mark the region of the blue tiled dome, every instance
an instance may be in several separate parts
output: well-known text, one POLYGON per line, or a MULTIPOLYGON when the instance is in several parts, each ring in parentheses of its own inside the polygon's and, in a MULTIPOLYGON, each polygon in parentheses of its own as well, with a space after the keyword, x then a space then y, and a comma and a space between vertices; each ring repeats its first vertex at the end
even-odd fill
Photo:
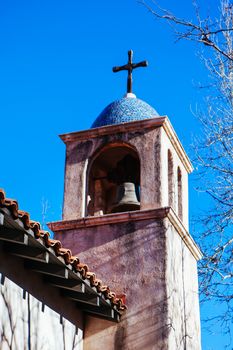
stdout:
POLYGON ((92 125, 92 129, 93 128, 99 127, 107 125, 119 124, 127 122, 152 118, 159 116, 155 109, 145 102, 135 97, 125 97, 120 99, 113 102, 106 107, 96 119, 92 125))

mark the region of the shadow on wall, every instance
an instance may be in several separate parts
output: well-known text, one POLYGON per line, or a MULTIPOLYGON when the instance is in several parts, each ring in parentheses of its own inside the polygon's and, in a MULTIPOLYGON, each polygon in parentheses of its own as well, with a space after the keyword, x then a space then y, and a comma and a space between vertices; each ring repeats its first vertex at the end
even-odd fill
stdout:
POLYGON ((155 296, 151 295, 147 300, 147 305, 143 302, 138 301, 133 308, 129 308, 126 313, 122 318, 121 322, 117 324, 111 324, 107 321, 99 320, 97 325, 95 318, 88 317, 86 325, 86 331, 85 338, 86 348, 97 350, 104 348, 111 350, 126 350, 130 349, 139 350, 163 350, 165 343, 164 339, 166 339, 171 329, 171 325, 167 324, 166 319, 166 307, 167 303, 164 297, 159 302, 155 302, 155 296))
MULTIPOLYGON (((75 231, 70 230, 67 236, 66 241, 66 245, 72 247, 72 253, 75 254, 85 253, 90 254, 90 251, 95 248, 102 247, 102 245, 104 250, 107 243, 116 245, 120 244, 118 252, 122 251, 124 247, 121 245, 120 238, 124 238, 126 246, 125 247, 129 246, 133 241, 135 247, 139 246, 146 240, 150 240, 154 238, 156 234, 155 231, 159 230, 160 232, 164 229, 164 224, 162 220, 153 220, 145 220, 134 222, 117 223, 106 225, 97 226, 89 227, 87 232, 85 228, 84 229, 74 230, 75 231), (134 235, 136 239, 136 231, 144 232, 137 237, 137 242, 134 238, 134 235), (75 244, 71 242, 75 242, 75 244)), ((63 240, 62 233, 57 233, 55 239, 63 240)))

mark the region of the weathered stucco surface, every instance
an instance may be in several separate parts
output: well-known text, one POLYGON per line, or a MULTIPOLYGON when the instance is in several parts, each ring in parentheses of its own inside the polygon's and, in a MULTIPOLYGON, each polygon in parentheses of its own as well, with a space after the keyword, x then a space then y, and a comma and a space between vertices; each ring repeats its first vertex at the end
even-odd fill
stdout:
POLYGON ((196 262, 179 235, 166 218, 164 219, 154 219, 97 226, 80 228, 76 230, 70 230, 55 234, 57 239, 62 240, 65 246, 72 246, 72 250, 96 272, 99 278, 104 280, 114 290, 118 293, 125 293, 128 309, 119 324, 111 324, 106 321, 100 321, 90 317, 86 317, 84 335, 84 349, 95 350, 104 347, 109 350, 135 350, 139 349, 152 350, 166 349, 171 350, 180 349, 188 349, 199 350, 200 346, 198 297, 197 290, 196 262), (190 346, 185 348, 185 342, 190 346), (195 313, 192 306, 196 306, 195 313))
POLYGON ((88 318, 85 327, 85 342, 84 349, 101 349, 101 344, 93 335, 99 332, 99 327, 104 326, 101 332, 103 339, 103 347, 109 350, 114 349, 164 349, 164 343, 166 328, 166 319, 165 258, 163 253, 165 249, 165 232, 161 221, 156 221, 145 221, 108 225, 93 227, 75 232, 70 231, 57 237, 63 240, 66 246, 72 246, 72 250, 79 255, 80 259, 86 262, 98 273, 98 277, 110 285, 112 289, 119 293, 125 293, 127 296, 127 303, 128 309, 120 324, 113 325, 106 327, 106 322, 100 323, 93 318, 88 318))
POLYGON ((55 237, 60 240, 93 269, 101 279, 119 294, 125 293, 128 309, 119 324, 114 324, 87 316, 85 320, 84 335, 84 350, 98 350, 104 348, 108 350, 200 350, 200 328, 196 261, 192 252, 198 248, 193 249, 194 243, 187 232, 188 226, 188 172, 192 171, 192 167, 168 119, 162 116, 159 120, 140 121, 94 129, 78 133, 61 135, 67 146, 66 155, 65 190, 63 208, 63 219, 65 223, 60 232, 56 230, 55 237), (76 221, 80 218, 87 216, 87 187, 90 166, 97 155, 106 145, 129 145, 137 152, 140 162, 140 211, 166 207, 171 203, 175 212, 173 221, 167 217, 158 217, 128 220, 119 223, 117 213, 115 219, 111 217, 111 225, 106 220, 104 224, 96 217, 95 225, 86 225, 85 220, 75 228, 68 228, 70 220, 76 221), (174 185, 170 192, 169 184, 169 168, 173 169, 172 177, 174 185), (173 162, 171 168, 168 163, 168 153, 173 162), (189 243, 183 241, 189 237, 189 243), (180 203, 183 208, 180 213, 180 203), (169 197, 169 192, 174 198, 169 197))
POLYGON ((67 142, 66 147, 65 189, 64 193, 63 216, 63 220, 70 220, 87 215, 87 204, 88 182, 89 170, 92 163, 99 151, 108 145, 128 145, 134 148, 138 154, 140 162, 140 198, 141 210, 163 207, 169 205, 168 182, 168 150, 171 152, 173 165, 173 181, 174 185, 173 192, 173 209, 178 214, 178 201, 177 172, 179 167, 181 173, 182 189, 182 222, 188 230, 188 174, 183 161, 177 152, 170 138, 162 127, 154 127, 156 128, 134 130, 130 132, 112 133, 102 136, 102 135, 86 140, 67 142))
MULTIPOLYGON (((47 305, 42 308, 42 304, 30 294, 24 292, 22 288, 17 285, 10 280, 1 272, 0 273, 0 278, 4 277, 4 284, 0 284, 0 333, 1 331, 0 346, 0 350, 14 350, 29 349, 29 342, 30 342, 32 350, 40 349, 47 350, 64 350, 64 348, 71 350, 82 350, 83 348, 82 343, 83 331, 71 323, 63 317, 61 323, 60 315, 52 310, 47 305)), ((78 325, 78 317, 76 323, 78 325)), ((44 292, 40 291, 41 295, 44 292)))
POLYGON ((182 176, 182 213, 183 211, 182 221, 187 230, 189 226, 188 207, 189 209, 188 196, 188 174, 182 162, 174 148, 169 138, 163 129, 161 127, 161 188, 161 206, 168 206, 168 185, 167 181, 168 177, 168 150, 170 150, 172 156, 173 164, 173 181, 174 185, 173 194, 174 198, 173 199, 174 204, 173 208, 176 213, 178 213, 178 189, 177 185, 178 181, 177 176, 177 170, 179 166, 182 176))
POLYGON ((152 130, 140 131, 128 133, 115 134, 99 137, 85 141, 67 143, 66 150, 65 186, 63 213, 63 219, 68 220, 75 219, 86 215, 85 207, 86 205, 86 188, 88 180, 88 167, 96 152, 106 145, 111 144, 122 144, 127 143, 134 147, 137 151, 139 156, 141 167, 141 209, 156 208, 161 206, 160 165, 160 127, 152 130))
POLYGON ((185 349, 192 350, 201 349, 200 338, 200 318, 199 307, 198 286, 197 265, 196 260, 175 229, 167 219, 166 222, 166 286, 168 318, 169 331, 168 336, 168 349, 185 349))
POLYGON ((83 313, 75 307, 74 309, 74 303, 66 299, 64 303, 64 299, 57 289, 49 285, 44 283, 43 278, 38 274, 28 269, 25 269, 24 262, 19 258, 15 256, 9 256, 9 254, 5 252, 0 244, 0 273, 5 276, 32 295, 45 305, 49 307, 56 312, 61 315, 75 325, 78 329, 83 329, 83 313))

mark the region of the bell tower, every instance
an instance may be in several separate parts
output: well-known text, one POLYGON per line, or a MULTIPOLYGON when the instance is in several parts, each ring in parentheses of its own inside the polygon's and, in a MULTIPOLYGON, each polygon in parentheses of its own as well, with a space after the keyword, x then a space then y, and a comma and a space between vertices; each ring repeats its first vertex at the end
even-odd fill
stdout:
POLYGON ((64 134, 60 136, 66 146, 66 155, 63 220, 49 224, 55 235, 66 246, 72 247, 72 251, 85 261, 113 288, 121 295, 125 295, 128 308, 118 325, 105 320, 96 319, 91 316, 86 317, 84 335, 84 350, 98 350, 104 348, 110 350, 165 350, 186 349, 200 350, 200 325, 197 270, 197 262, 201 257, 201 253, 188 231, 188 175, 192 170, 192 166, 168 118, 157 113, 155 109, 135 96, 132 91, 132 72, 134 68, 147 66, 146 60, 136 64, 132 62, 132 51, 128 51, 128 63, 124 66, 112 68, 114 72, 124 70, 128 70, 127 92, 124 97, 109 104, 99 115, 89 130, 64 134))

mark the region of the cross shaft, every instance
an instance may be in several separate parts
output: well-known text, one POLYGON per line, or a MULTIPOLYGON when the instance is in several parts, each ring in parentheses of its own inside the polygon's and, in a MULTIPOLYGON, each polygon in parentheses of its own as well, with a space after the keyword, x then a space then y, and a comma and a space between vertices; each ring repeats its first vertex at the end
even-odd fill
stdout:
POLYGON ((128 52, 128 63, 122 66, 116 66, 112 68, 113 72, 118 72, 123 70, 127 70, 128 71, 127 84, 127 93, 132 93, 132 85, 133 81, 132 74, 133 69, 140 67, 146 67, 148 66, 148 62, 146 61, 142 61, 138 63, 133 63, 133 52, 134 51, 130 50, 128 52))

